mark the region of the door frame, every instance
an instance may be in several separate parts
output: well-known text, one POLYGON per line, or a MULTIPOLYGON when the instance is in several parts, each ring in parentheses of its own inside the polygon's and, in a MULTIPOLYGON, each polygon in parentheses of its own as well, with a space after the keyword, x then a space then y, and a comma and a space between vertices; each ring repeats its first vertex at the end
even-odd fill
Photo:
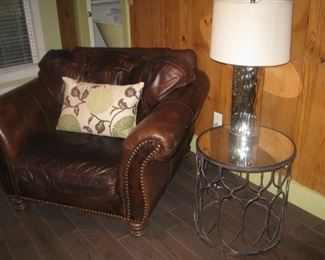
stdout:
MULTIPOLYGON (((122 20, 123 36, 125 44, 124 48, 125 47, 131 47, 131 42, 130 23, 130 14, 129 10, 130 6, 133 2, 129 0, 120 0, 121 8, 122 20)), ((88 20, 88 24, 90 44, 91 47, 95 47, 94 31, 93 26, 92 12, 91 5, 91 0, 86 0, 86 4, 88 20)))
POLYGON ((93 24, 92 13, 91 4, 91 0, 86 0, 86 4, 88 20, 89 37, 90 41, 90 45, 91 47, 95 47, 94 33, 93 24))

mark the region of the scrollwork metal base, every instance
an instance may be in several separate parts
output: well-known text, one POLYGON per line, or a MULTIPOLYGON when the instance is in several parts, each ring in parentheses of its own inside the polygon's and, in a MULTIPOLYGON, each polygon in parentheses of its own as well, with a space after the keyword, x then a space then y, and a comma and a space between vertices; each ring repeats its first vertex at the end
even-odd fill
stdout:
POLYGON ((244 255, 257 254, 268 250, 275 246, 280 240, 283 232, 283 225, 284 209, 287 202, 288 192, 290 180, 290 174, 291 162, 284 166, 279 168, 275 168, 269 172, 252 173, 246 172, 236 172, 230 171, 220 165, 216 165, 202 154, 197 153, 196 210, 194 217, 197 232, 200 237, 211 246, 223 253, 235 255, 244 255), (253 178, 255 185, 252 182, 253 178))

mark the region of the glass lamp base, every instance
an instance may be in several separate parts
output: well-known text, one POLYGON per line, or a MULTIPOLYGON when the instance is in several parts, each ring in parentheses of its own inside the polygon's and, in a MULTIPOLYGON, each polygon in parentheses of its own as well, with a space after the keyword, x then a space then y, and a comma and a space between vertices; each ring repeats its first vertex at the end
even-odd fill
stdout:
POLYGON ((258 68, 249 66, 234 66, 233 75, 232 100, 231 120, 231 124, 230 133, 234 136, 238 136, 239 139, 246 138, 250 138, 258 135, 257 131, 258 129, 257 122, 256 103, 256 99, 258 84, 258 80, 257 76, 258 72, 258 68))
POLYGON ((256 110, 257 104, 258 76, 258 67, 242 66, 234 66, 233 75, 232 103, 230 132, 229 135, 231 147, 232 160, 234 164, 242 166, 249 166, 255 161, 256 145, 258 137, 258 133, 257 114, 256 110))

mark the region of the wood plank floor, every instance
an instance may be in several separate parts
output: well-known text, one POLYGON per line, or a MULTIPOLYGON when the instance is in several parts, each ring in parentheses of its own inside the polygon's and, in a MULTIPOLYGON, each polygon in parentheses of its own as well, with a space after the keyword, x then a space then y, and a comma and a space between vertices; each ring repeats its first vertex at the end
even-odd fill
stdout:
MULTIPOLYGON (((1 190, 0 193, 0 260, 19 259, 53 259, 57 260, 72 259, 131 259, 135 260, 154 259, 254 259, 325 259, 325 222, 289 203, 286 213, 284 237, 276 247, 269 251, 257 256, 236 257, 221 255, 201 241, 197 236, 194 229, 193 214, 195 203, 194 185, 195 181, 195 156, 191 154, 183 160, 179 170, 152 215, 148 231, 145 236, 138 238, 130 236, 124 223, 105 217, 90 215, 74 211, 50 207, 38 204, 30 204, 28 208, 21 212, 14 211, 1 190)), ((231 212, 226 212, 232 218, 231 212)))

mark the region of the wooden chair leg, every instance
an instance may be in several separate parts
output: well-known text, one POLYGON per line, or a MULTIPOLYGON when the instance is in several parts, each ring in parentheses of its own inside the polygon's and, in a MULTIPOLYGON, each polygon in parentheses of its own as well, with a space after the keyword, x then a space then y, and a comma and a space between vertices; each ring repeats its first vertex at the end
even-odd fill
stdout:
POLYGON ((27 206, 27 202, 24 200, 16 198, 10 197, 9 199, 15 210, 20 210, 20 211, 25 209, 27 206))
POLYGON ((131 235, 138 237, 143 236, 146 232, 148 224, 148 221, 146 221, 142 223, 128 223, 128 228, 131 235))

